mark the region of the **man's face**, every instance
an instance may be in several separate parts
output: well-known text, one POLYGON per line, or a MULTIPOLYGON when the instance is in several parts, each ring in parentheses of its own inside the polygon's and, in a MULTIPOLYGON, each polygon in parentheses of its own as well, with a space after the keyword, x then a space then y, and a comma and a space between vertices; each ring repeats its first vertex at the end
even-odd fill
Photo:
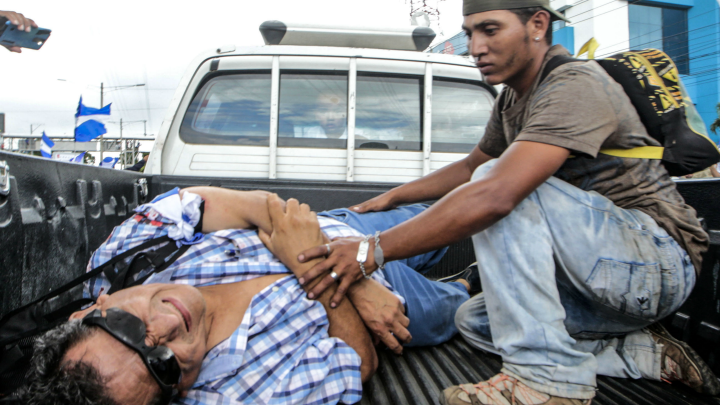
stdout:
MULTIPOLYGON (((184 285, 162 284, 151 284, 121 290, 111 295, 104 295, 99 298, 96 304, 85 310, 74 313, 69 319, 80 319, 95 309, 100 309, 104 316, 108 308, 119 308, 141 319, 147 327, 146 344, 150 346, 164 345, 173 351, 182 371, 181 381, 177 388, 180 392, 187 391, 197 379, 203 359, 207 351, 207 328, 205 316, 205 300, 196 288, 184 285)), ((107 386, 112 397, 122 404, 140 404, 145 403, 161 390, 139 355, 103 330, 97 327, 97 333, 74 346, 66 353, 65 360, 82 361, 93 365, 107 381, 107 386)))
POLYGON ((330 138, 338 138, 342 136, 345 131, 347 107, 343 101, 343 100, 336 96, 326 95, 322 95, 318 97, 316 117, 326 134, 330 138))
POLYGON ((533 58, 530 41, 533 29, 531 23, 523 24, 515 14, 507 10, 493 10, 469 15, 464 18, 463 29, 468 37, 468 48, 476 63, 488 83, 494 85, 504 83, 510 85, 525 73, 533 58))

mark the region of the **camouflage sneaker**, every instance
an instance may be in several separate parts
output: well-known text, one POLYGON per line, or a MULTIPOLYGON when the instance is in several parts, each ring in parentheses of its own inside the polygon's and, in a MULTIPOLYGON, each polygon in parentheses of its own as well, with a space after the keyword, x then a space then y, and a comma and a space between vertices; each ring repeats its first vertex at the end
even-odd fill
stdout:
POLYGON ((592 399, 583 400, 557 397, 534 390, 516 379, 500 373, 488 380, 474 384, 464 384, 457 386, 453 386, 444 390, 440 397, 441 404, 446 405, 561 405, 591 405, 592 399))
POLYGON ((671 383, 676 381, 685 384, 698 392, 715 396, 720 393, 720 384, 711 370, 694 350, 684 342, 678 340, 671 336, 661 324, 657 323, 647 327, 655 342, 662 345, 661 364, 661 380, 671 383))

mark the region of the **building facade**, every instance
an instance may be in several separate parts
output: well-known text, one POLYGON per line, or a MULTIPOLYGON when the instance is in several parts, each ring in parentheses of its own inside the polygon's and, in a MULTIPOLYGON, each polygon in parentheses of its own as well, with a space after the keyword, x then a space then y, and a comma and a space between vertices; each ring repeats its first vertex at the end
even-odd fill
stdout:
MULTIPOLYGON (((720 101, 720 8, 717 0, 628 1, 624 0, 551 0, 551 5, 566 16, 570 22, 557 21, 553 25, 553 43, 562 45, 575 55, 590 38, 595 38, 599 45, 594 58, 606 57, 623 51, 648 48, 662 49, 675 61, 684 84, 699 113, 708 127, 718 116, 717 106, 720 101)), ((467 54, 466 36, 462 32, 430 48, 430 52, 461 54, 467 54)), ((720 138, 719 134, 708 132, 716 144, 720 138)))

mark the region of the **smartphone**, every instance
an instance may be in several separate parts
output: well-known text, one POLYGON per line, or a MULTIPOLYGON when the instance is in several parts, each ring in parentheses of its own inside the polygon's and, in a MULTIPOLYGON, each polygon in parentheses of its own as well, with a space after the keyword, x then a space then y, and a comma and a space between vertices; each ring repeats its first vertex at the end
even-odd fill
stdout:
POLYGON ((17 26, 8 21, 4 23, 4 28, 0 37, 0 44, 9 47, 15 46, 25 48, 37 50, 41 48, 49 37, 51 33, 51 30, 43 28, 37 28, 33 27, 30 32, 28 32, 19 30, 17 26))

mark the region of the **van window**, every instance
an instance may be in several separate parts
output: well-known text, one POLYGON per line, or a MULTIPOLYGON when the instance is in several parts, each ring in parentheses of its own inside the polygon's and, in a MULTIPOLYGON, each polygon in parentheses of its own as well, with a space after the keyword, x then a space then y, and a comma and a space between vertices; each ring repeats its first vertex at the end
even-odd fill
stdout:
POLYGON ((186 143, 207 144, 225 144, 269 146, 271 83, 270 71, 258 73, 247 73, 218 76, 209 80, 194 97, 184 117, 180 130, 180 136, 186 143))
POLYGON ((347 72, 342 72, 338 74, 309 74, 281 73, 280 81, 278 146, 296 146, 345 149, 347 145, 347 103, 348 83, 347 72))
POLYGON ((434 78, 433 83, 432 106, 432 130, 431 134, 433 152, 458 152, 469 153, 478 142, 484 133, 486 125, 492 113, 494 98, 489 91, 480 85, 466 82, 456 82, 434 78))
POLYGON ((358 74, 357 79, 356 117, 356 137, 355 144, 357 149, 385 149, 418 151, 422 149, 421 115, 422 109, 422 77, 392 77, 358 74))

